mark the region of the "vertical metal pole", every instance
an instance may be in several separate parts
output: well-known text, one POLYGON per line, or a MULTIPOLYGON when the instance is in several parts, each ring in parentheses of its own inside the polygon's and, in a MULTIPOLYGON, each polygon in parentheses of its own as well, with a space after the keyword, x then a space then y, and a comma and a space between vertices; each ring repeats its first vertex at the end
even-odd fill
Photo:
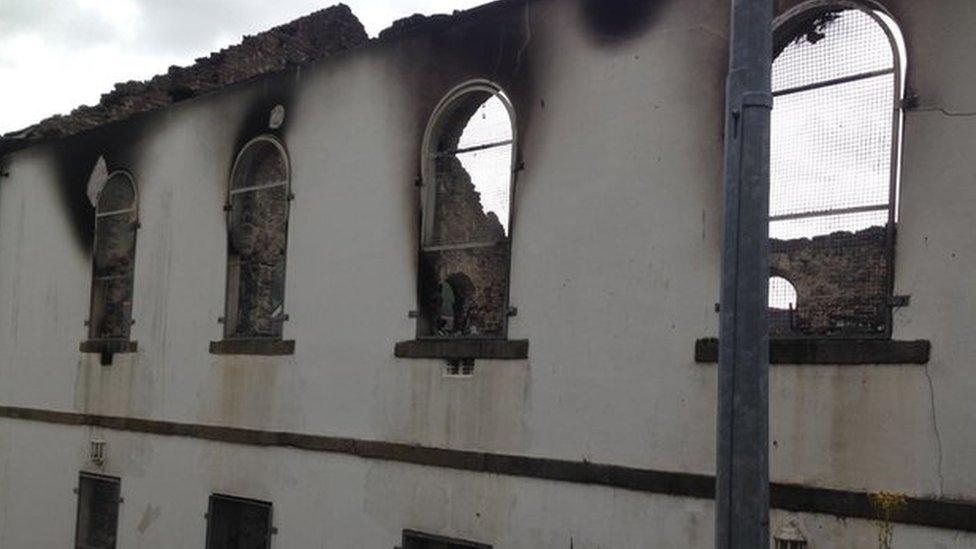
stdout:
POLYGON ((770 136, 772 24, 773 0, 732 0, 732 22, 727 99, 725 148, 724 245, 722 263, 720 350, 719 357, 716 498, 716 549, 768 549, 769 541, 768 422, 768 328, 767 323, 768 251, 769 147, 770 136))

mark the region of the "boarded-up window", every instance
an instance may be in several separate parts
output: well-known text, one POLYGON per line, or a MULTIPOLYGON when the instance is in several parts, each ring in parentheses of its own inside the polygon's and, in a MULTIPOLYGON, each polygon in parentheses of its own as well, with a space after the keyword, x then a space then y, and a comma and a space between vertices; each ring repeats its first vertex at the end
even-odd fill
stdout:
POLYGON ((450 95, 435 112, 428 132, 424 154, 422 245, 420 267, 420 335, 431 337, 483 337, 502 338, 506 335, 511 234, 510 212, 513 182, 514 134, 511 104, 500 90, 488 84, 466 86, 450 95))
POLYGON ((447 538, 414 531, 404 531, 403 536, 402 549, 491 549, 491 546, 473 542, 447 538))
POLYGON ((234 167, 229 191, 228 214, 228 242, 227 299, 225 321, 225 337, 229 339, 242 338, 281 338, 284 314, 285 273, 290 195, 288 159, 283 146, 272 137, 260 137, 249 143, 240 153, 234 167))
POLYGON ((131 324, 137 223, 137 204, 135 187, 130 177, 122 172, 115 172, 108 180, 98 195, 96 209, 91 306, 91 317, 89 321, 89 338, 93 340, 129 340, 131 324))
POLYGON ((895 228, 904 59, 898 28, 886 14, 847 2, 831 8, 817 2, 795 12, 777 26, 773 77, 774 109, 772 115, 770 221, 770 262, 773 272, 783 273, 795 287, 803 306, 795 311, 792 325, 775 335, 806 335, 851 337, 884 336, 890 333, 890 305, 895 228))
POLYGON ((120 497, 120 479, 83 473, 79 477, 75 545, 76 549, 115 549, 117 540, 117 528, 120 497))
POLYGON ((271 546, 272 524, 272 504, 253 500, 215 494, 210 497, 208 515, 207 540, 206 549, 267 549, 271 546))

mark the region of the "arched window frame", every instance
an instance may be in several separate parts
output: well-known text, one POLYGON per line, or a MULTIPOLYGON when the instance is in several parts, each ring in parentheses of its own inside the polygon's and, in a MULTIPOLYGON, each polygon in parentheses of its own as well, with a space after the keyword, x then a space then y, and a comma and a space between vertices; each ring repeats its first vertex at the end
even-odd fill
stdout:
MULTIPOLYGON (((225 299, 225 314, 222 320, 224 327, 224 340, 282 340, 282 330, 280 326, 276 335, 264 337, 239 336, 234 328, 236 324, 231 315, 236 315, 239 309, 239 295, 232 295, 231 289, 236 287, 240 280, 232 281, 235 271, 231 266, 233 259, 230 242, 232 226, 232 205, 234 195, 266 189, 284 186, 288 204, 285 215, 285 254, 282 268, 287 272, 287 258, 288 236, 290 221, 290 203, 292 199, 291 172, 290 158, 284 145, 275 135, 263 134, 248 141, 237 154, 227 184, 226 202, 224 207, 227 239, 227 265, 225 299), (241 165, 251 150, 261 144, 270 144, 275 148, 283 161, 285 172, 284 181, 260 185, 250 185, 234 189, 234 182, 241 165)), ((289 354, 275 352, 271 353, 258 350, 253 353, 248 350, 231 347, 229 351, 244 354, 289 354)), ((285 303, 283 298, 281 315, 275 322, 284 323, 288 318, 284 311, 285 303)), ((282 284, 286 285, 286 274, 283 274, 282 284)))
MULTIPOLYGON (((437 196, 437 179, 436 175, 437 141, 443 131, 451 121, 450 116, 452 109, 464 96, 474 93, 488 94, 499 99, 508 113, 511 131, 508 206, 508 233, 504 243, 507 249, 505 270, 504 309, 501 313, 503 320, 501 334, 493 339, 506 339, 508 332, 508 319, 510 315, 510 287, 512 242, 515 230, 515 203, 519 142, 516 114, 513 104, 500 86, 488 80, 476 79, 458 85, 447 93, 436 106, 428 121, 423 140, 421 154, 421 222, 419 244, 419 256, 432 250, 431 239, 434 226, 434 213, 437 196)), ((420 311, 418 315, 417 338, 439 338, 431 333, 424 313, 423 282, 418 272, 418 302, 420 311)))
POLYGON ((132 215, 132 266, 125 276, 128 280, 128 292, 131 297, 134 291, 134 264, 137 247, 137 240, 139 224, 138 206, 139 202, 138 188, 130 172, 123 170, 117 170, 108 174, 105 180, 105 184, 99 192, 95 204, 94 236, 92 254, 92 268, 89 322, 89 341, 81 346, 83 351, 96 351, 106 353, 122 352, 128 350, 127 346, 122 347, 98 345, 97 342, 127 342, 131 340, 131 328, 133 321, 131 301, 125 312, 125 317, 122 322, 124 337, 105 337, 104 333, 99 333, 99 315, 95 312, 106 303, 98 303, 98 281, 116 277, 99 277, 96 263, 102 243, 98 239, 100 222, 105 219, 117 216, 132 215), (113 181, 120 179, 124 180, 132 191, 132 201, 129 207, 107 211, 101 211, 101 204, 105 196, 103 192, 113 181))
MULTIPOLYGON (((884 208, 887 212, 886 234, 887 264, 885 286, 886 297, 889 303, 894 303, 894 257, 899 203, 903 138, 904 104, 908 58, 907 48, 898 22, 883 5, 872 0, 810 0, 801 3, 777 16, 773 21, 774 39, 774 48, 787 45, 795 38, 797 27, 794 23, 811 16, 811 12, 823 12, 831 10, 857 10, 871 17, 886 35, 892 55, 893 66, 890 72, 893 77, 891 135, 888 200, 884 208)), ((793 93, 832 86, 859 80, 865 75, 853 75, 847 77, 779 90, 773 89, 774 104, 777 97, 793 93)), ((892 334, 892 323, 891 306, 886 311, 884 332, 875 334, 859 333, 838 337, 869 337, 890 338, 892 334)), ((882 208, 857 207, 847 210, 841 209, 816 212, 817 215, 856 213, 871 211, 882 211, 882 208)), ((809 216, 809 213, 769 216, 770 223, 809 216)))

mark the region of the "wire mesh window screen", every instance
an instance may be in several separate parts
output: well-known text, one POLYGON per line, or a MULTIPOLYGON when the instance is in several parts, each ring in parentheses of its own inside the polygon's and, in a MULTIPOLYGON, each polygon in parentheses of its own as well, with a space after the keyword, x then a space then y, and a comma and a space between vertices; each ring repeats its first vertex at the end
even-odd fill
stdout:
POLYGON ((801 25, 792 37, 787 37, 788 43, 776 59, 772 68, 773 88, 774 92, 843 78, 875 71, 894 68, 895 54, 885 30, 870 13, 857 9, 837 9, 801 14, 797 17, 805 18, 808 24, 801 25))
POLYGON ((134 184, 125 173, 116 173, 110 177, 98 195, 96 210, 91 307, 89 323, 89 338, 95 340, 129 340, 131 327, 137 218, 136 194, 134 184))
POLYGON ((244 148, 236 164, 232 175, 228 206, 228 262, 227 307, 225 318, 226 338, 281 338, 284 309, 285 274, 289 207, 290 203, 287 159, 281 146, 268 138, 259 138, 244 148))
POLYGON ((863 207, 887 209, 891 183, 891 153, 894 76, 889 74, 881 76, 778 97, 772 122, 772 134, 770 215, 776 217, 784 215, 823 212, 863 207))
POLYGON ((476 85, 455 95, 436 113, 432 124, 425 156, 423 227, 420 268, 420 309, 419 335, 429 337, 504 337, 507 317, 507 300, 510 248, 510 210, 513 177, 514 133, 510 104, 502 92, 483 85, 476 85))
MULTIPOLYGON (((854 8, 837 8, 803 12, 780 27, 793 34, 776 38, 781 50, 773 65, 774 108, 771 121, 770 198, 770 263, 775 272, 785 273, 796 289, 798 303, 788 322, 770 322, 773 336, 829 336, 850 337, 881 336, 889 333, 889 301, 895 216, 893 199, 896 186, 900 88, 898 57, 883 20, 874 13, 854 8)), ((771 318, 783 316, 771 302, 771 318)))

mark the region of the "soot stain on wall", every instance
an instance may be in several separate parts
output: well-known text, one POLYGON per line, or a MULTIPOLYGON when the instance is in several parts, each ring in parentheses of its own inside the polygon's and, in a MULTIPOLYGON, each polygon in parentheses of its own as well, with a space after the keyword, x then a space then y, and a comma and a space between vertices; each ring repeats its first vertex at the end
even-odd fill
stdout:
POLYGON ((412 177, 419 175, 423 138, 432 114, 438 103, 455 87, 471 80, 488 80, 500 86, 513 105, 518 138, 521 144, 531 132, 531 122, 535 109, 540 108, 535 92, 535 77, 530 34, 524 15, 524 9, 531 2, 523 0, 504 2, 449 17, 435 18, 400 37, 394 47, 397 51, 389 58, 396 68, 413 132, 413 139, 403 145, 409 148, 410 163, 404 171, 412 177))
MULTIPOLYGON (((87 253, 92 250, 94 235, 94 209, 87 195, 87 184, 98 158, 103 156, 109 173, 118 170, 125 170, 131 173, 138 189, 144 182, 141 177, 138 164, 144 144, 144 136, 158 132, 167 119, 164 112, 152 114, 110 124, 52 142, 50 148, 54 175, 64 213, 68 216, 76 244, 87 253)), ((287 117, 294 87, 293 69, 267 77, 259 84, 263 87, 246 106, 234 133, 234 155, 250 140, 262 134, 270 134, 282 139, 285 130, 288 126, 287 117), (284 125, 276 130, 269 129, 268 123, 271 111, 278 104, 286 107, 286 120, 284 125)), ((227 180, 220 180, 220 185, 226 187, 227 180)))
MULTIPOLYGON (((413 28, 400 32, 395 43, 385 45, 394 50, 389 58, 404 95, 403 103, 408 110, 407 121, 411 124, 412 138, 404 140, 407 163, 403 168, 403 184, 413 185, 421 173, 423 140, 430 118, 440 101, 455 87, 473 80, 487 80, 501 87, 514 108, 517 140, 516 163, 521 166, 523 145, 530 139, 533 114, 541 105, 537 97, 531 31, 525 12, 532 0, 513 0, 490 5, 457 15, 433 17, 422 23, 414 19, 413 28)), ((419 246, 421 215, 420 190, 406 206, 409 210, 405 217, 412 223, 405 229, 419 246)), ((418 300, 423 289, 418 276, 417 284, 418 300)), ((513 215, 513 226, 518 224, 513 215)))
POLYGON ((533 97, 534 81, 530 43, 531 37, 524 18, 524 10, 527 2, 508 2, 502 4, 427 25, 411 36, 404 37, 396 59, 405 88, 412 96, 409 103, 413 111, 416 140, 415 144, 418 158, 424 132, 434 108, 449 91, 464 82, 476 79, 488 80, 500 85, 515 107, 519 134, 526 134, 531 113, 538 103, 533 97))
POLYGON ((104 157, 108 171, 125 170, 132 174, 138 188, 140 184, 138 165, 143 138, 147 130, 148 119, 111 124, 52 143, 51 152, 54 176, 65 215, 69 218, 76 242, 87 254, 92 251, 94 236, 94 208, 87 195, 88 180, 99 157, 104 157))
POLYGON ((665 0, 580 0, 581 11, 591 36, 597 44, 604 46, 615 46, 641 35, 653 25, 658 11, 665 4, 665 0))
MULTIPOLYGON (((247 103, 240 118, 237 123, 237 129, 234 133, 234 144, 232 158, 228 160, 232 164, 234 159, 247 143, 253 139, 262 135, 273 135, 287 145, 285 135, 289 126, 289 117, 294 115, 291 109, 295 92, 295 83, 297 76, 297 68, 293 68, 286 71, 267 76, 260 84, 261 90, 253 95, 247 103), (278 105, 282 105, 285 109, 285 119, 283 125, 277 129, 273 129, 268 126, 272 109, 278 105)), ((227 178, 231 177, 228 171, 227 178)), ((227 185, 225 180, 222 184, 227 185)))

